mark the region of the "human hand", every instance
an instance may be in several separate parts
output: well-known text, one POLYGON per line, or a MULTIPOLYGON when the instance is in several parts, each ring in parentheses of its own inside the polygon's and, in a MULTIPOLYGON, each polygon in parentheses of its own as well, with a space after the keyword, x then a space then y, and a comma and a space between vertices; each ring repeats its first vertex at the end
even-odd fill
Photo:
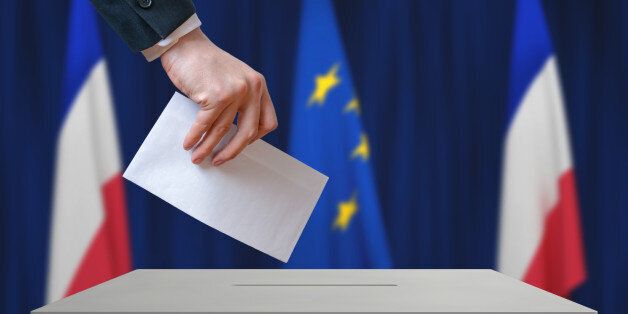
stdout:
POLYGON ((214 44, 198 28, 183 37, 161 56, 162 65, 173 84, 191 99, 200 105, 195 121, 184 139, 183 148, 188 150, 198 145, 192 154, 192 162, 198 164, 210 155, 212 151, 229 129, 238 112, 237 133, 225 147, 212 158, 212 165, 217 166, 235 157, 249 144, 265 135, 277 127, 277 120, 274 108, 263 76, 241 61, 222 50, 214 44))

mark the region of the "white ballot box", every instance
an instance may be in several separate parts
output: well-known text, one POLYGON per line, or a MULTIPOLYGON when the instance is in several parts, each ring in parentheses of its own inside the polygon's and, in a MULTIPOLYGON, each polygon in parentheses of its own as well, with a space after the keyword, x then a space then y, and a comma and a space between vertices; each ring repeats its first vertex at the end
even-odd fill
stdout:
POLYGON ((305 313, 461 313, 597 313, 595 311, 491 270, 136 270, 95 287, 35 310, 31 313, 262 313, 266 312, 305 313))

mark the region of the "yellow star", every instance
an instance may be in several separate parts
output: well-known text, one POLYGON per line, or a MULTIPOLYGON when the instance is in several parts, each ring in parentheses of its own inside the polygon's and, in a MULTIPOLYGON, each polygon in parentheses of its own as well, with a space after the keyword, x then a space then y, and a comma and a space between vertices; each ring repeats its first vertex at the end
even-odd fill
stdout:
POLYGON ((370 156, 370 148, 368 140, 366 134, 362 133, 360 137, 360 143, 354 149, 351 156, 352 159, 359 157, 364 161, 368 160, 370 156))
POLYGON ((329 91, 340 83, 340 79, 337 74, 339 68, 339 64, 335 63, 325 75, 320 74, 315 77, 315 88, 310 97, 308 102, 308 106, 318 103, 319 105, 323 105, 325 101, 327 95, 329 91))
POLYGON ((351 198, 347 201, 338 203, 338 213, 333 226, 335 229, 339 229, 345 231, 348 227, 350 223, 352 218, 358 210, 357 197, 357 193, 354 192, 351 198))
POLYGON ((344 109, 344 112, 347 113, 353 111, 357 113, 358 115, 361 113, 361 109, 360 104, 357 98, 354 97, 348 102, 344 109))

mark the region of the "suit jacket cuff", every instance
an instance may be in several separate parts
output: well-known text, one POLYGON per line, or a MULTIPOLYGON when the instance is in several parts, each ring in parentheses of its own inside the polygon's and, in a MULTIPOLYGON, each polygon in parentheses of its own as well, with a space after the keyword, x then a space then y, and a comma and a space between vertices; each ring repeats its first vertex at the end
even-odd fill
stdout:
POLYGON ((156 43, 168 36, 191 16, 196 12, 195 8, 191 0, 91 0, 98 12, 104 17, 107 22, 129 46, 134 51, 141 51, 151 47, 156 43))
POLYGON ((179 39, 193 30, 201 26, 202 24, 196 13, 195 13, 169 35, 165 38, 161 40, 154 45, 146 49, 141 51, 144 56, 149 62, 154 60, 158 58, 177 42, 179 39))

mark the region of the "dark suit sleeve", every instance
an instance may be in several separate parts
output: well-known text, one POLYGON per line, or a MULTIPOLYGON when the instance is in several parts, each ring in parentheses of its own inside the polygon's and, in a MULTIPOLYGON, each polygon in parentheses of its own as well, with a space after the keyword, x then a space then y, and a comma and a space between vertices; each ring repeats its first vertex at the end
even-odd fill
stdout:
POLYGON ((152 46, 162 39, 166 37, 195 13, 195 8, 191 0, 91 0, 98 12, 116 32, 121 37, 122 37, 133 51, 140 51, 148 48, 152 46))

